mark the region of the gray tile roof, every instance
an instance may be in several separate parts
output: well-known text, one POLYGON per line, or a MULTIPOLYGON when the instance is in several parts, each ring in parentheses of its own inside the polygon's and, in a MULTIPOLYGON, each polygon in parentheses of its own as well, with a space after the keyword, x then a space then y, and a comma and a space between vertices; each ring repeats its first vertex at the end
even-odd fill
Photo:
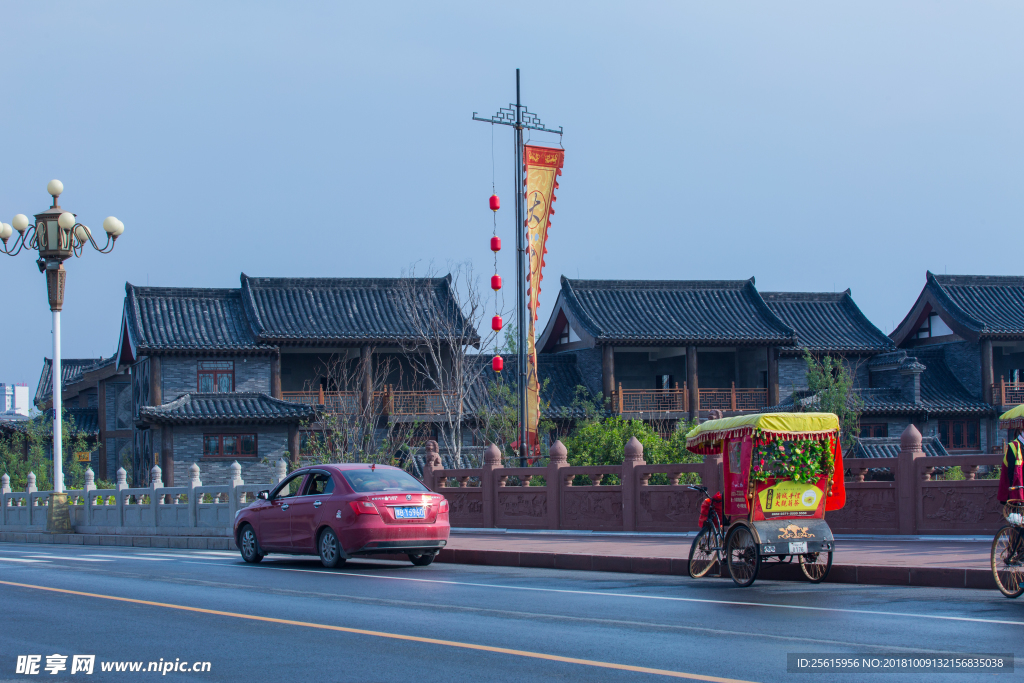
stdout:
POLYGON ((265 394, 249 392, 233 392, 235 393, 185 394, 173 401, 159 406, 140 407, 140 416, 145 422, 180 424, 232 424, 297 423, 311 418, 315 412, 312 407, 275 399, 265 394))
MULTIPOLYGON (((900 436, 892 436, 888 437, 856 437, 854 450, 851 455, 844 454, 844 458, 850 457, 855 458, 893 458, 898 457, 900 450, 900 436)), ((922 448, 926 456, 949 456, 938 437, 928 437, 922 437, 922 448)))
POLYGON ((132 343, 140 356, 150 352, 190 350, 227 351, 252 351, 268 348, 257 341, 245 313, 241 293, 238 289, 222 289, 138 287, 128 283, 126 287, 125 320, 132 343))
POLYGON ((915 305, 892 334, 895 340, 913 334, 917 319, 921 312, 922 299, 927 301, 929 295, 953 319, 951 324, 956 331, 974 340, 982 338, 1024 338, 1024 277, 1009 276, 937 275, 928 271, 926 275, 926 284, 915 305))
MULTIPOLYGON (((81 381, 85 373, 114 363, 116 358, 61 358, 62 387, 66 388, 81 381)), ((36 405, 40 405, 51 400, 52 390, 52 359, 45 357, 34 400, 36 405)))
POLYGON ((466 330, 469 336, 476 340, 476 331, 468 327, 452 291, 450 275, 442 278, 270 278, 250 277, 242 273, 241 292, 257 338, 268 343, 295 342, 330 343, 417 341, 424 324, 415 323, 437 313, 447 316, 444 329, 466 330))
POLYGON ((798 342, 796 346, 784 347, 780 350, 795 352, 804 349, 819 352, 863 352, 876 353, 895 349, 893 342, 867 319, 852 299, 850 290, 838 293, 760 292, 761 296, 769 308, 785 323, 795 329, 798 342))
POLYGON ((74 431, 78 432, 82 432, 88 435, 99 435, 99 424, 98 409, 94 408, 70 408, 66 410, 74 423, 74 431))
POLYGON ((571 280, 562 276, 560 296, 586 331, 598 341, 626 345, 716 345, 774 344, 795 345, 797 341, 794 330, 769 309, 754 287, 754 280, 726 281, 659 281, 571 280))

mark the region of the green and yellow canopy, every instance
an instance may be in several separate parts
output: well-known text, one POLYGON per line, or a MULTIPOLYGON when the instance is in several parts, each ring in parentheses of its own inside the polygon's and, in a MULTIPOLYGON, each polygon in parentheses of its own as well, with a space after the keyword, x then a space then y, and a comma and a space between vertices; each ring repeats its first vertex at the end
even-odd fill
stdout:
POLYGON ((837 416, 831 413, 759 413, 706 421, 687 433, 687 448, 691 449, 704 443, 720 441, 731 438, 740 438, 757 430, 769 436, 787 439, 813 439, 836 435, 840 428, 837 416))
POLYGON ((1001 415, 999 419, 999 429, 1024 429, 1024 404, 1015 407, 1001 415))

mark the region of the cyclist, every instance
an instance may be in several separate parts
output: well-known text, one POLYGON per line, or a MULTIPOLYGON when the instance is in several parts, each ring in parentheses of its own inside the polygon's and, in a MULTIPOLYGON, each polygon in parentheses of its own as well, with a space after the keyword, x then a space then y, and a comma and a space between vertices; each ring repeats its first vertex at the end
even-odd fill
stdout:
POLYGON ((1004 451, 1004 460, 997 490, 997 500, 1004 505, 1008 500, 1021 498, 1021 494, 1013 491, 1020 491, 1020 487, 1024 484, 1022 473, 1022 462, 1024 462, 1024 432, 1019 432, 1017 436, 1006 445, 1004 451))

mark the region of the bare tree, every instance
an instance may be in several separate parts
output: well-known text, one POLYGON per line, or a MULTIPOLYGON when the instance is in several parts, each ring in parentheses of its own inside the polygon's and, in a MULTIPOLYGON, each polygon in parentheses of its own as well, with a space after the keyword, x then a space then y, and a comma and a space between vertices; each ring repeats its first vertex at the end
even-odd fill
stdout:
POLYGON ((463 464, 463 428, 473 412, 473 403, 479 398, 482 376, 489 367, 490 356, 481 355, 480 351, 492 346, 497 334, 487 322, 490 311, 483 298, 479 283, 471 263, 449 264, 449 273, 441 278, 433 266, 428 266, 425 274, 418 276, 415 265, 409 268, 403 281, 402 294, 402 308, 414 332, 415 340, 403 345, 418 384, 431 393, 424 397, 425 411, 438 416, 439 440, 459 465, 463 464), (483 337, 479 332, 480 328, 488 331, 483 337))
POLYGON ((304 460, 317 463, 344 462, 374 462, 384 464, 406 465, 409 445, 420 423, 389 420, 392 387, 401 384, 402 367, 392 356, 374 353, 372 348, 369 353, 361 354, 359 358, 351 358, 346 354, 329 356, 317 369, 317 379, 307 381, 305 391, 321 406, 315 418, 304 425, 307 437, 303 453, 304 460))

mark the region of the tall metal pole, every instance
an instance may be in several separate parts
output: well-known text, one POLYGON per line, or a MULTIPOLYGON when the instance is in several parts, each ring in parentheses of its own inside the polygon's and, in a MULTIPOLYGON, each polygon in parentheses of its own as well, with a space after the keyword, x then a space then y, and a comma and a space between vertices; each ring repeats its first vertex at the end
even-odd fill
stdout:
POLYGON ((62 381, 60 335, 60 310, 52 310, 53 342, 52 380, 53 412, 53 492, 58 493, 64 493, 64 482, 62 464, 62 381))
POLYGON ((517 360, 517 380, 520 466, 525 467, 527 463, 527 434, 528 430, 527 419, 528 412, 527 401, 527 334, 528 326, 526 302, 526 283, 525 270, 527 265, 524 206, 524 169, 522 110, 520 91, 520 71, 517 67, 516 75, 515 169, 516 187, 515 193, 517 267, 516 280, 517 323, 518 327, 517 360))

